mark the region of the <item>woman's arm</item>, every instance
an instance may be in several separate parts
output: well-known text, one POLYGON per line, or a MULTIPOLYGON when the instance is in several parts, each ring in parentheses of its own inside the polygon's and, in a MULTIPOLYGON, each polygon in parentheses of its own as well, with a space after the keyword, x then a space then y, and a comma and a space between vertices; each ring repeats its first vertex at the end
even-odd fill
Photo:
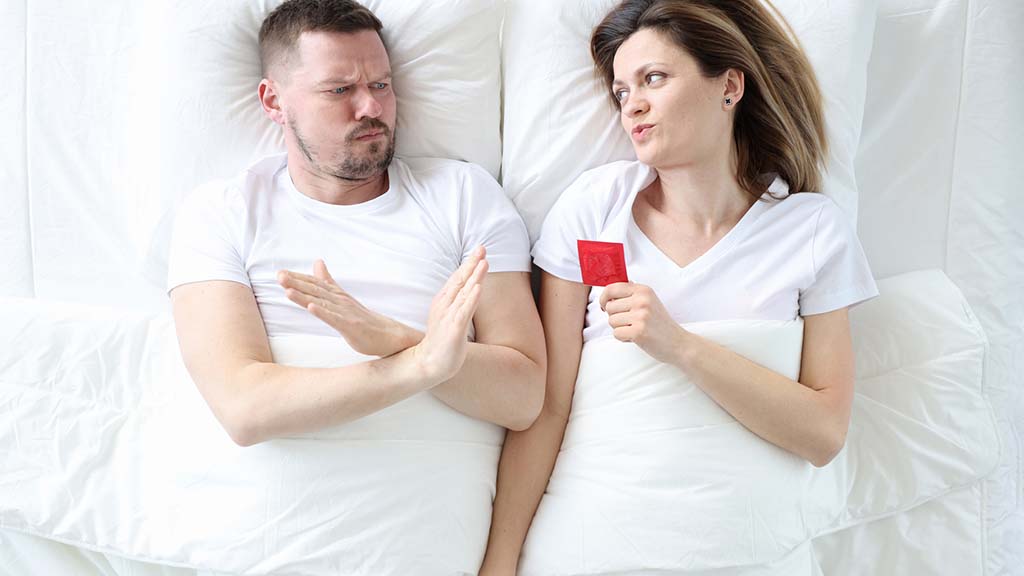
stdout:
POLYGON ((704 391, 743 425, 762 438, 807 460, 819 468, 827 464, 842 450, 848 429, 854 388, 854 363, 847 308, 805 317, 802 360, 799 381, 792 380, 759 365, 713 342, 689 333, 675 363, 704 391))
POLYGON ((629 282, 607 286, 601 297, 601 305, 609 315, 609 322, 617 339, 634 342, 654 358, 677 366, 717 403, 747 428, 764 439, 807 460, 817 466, 823 466, 832 460, 844 445, 849 423, 854 383, 854 363, 847 308, 804 317, 803 349, 799 381, 792 380, 753 362, 709 340, 688 332, 674 322, 649 287, 629 282))
POLYGON ((582 333, 589 290, 585 285, 560 279, 544 272, 541 279, 540 312, 546 341, 547 365, 546 393, 542 411, 533 426, 522 432, 509 431, 506 436, 498 470, 497 487, 488 545, 480 575, 514 575, 526 535, 552 472, 567 424, 582 348, 582 333))

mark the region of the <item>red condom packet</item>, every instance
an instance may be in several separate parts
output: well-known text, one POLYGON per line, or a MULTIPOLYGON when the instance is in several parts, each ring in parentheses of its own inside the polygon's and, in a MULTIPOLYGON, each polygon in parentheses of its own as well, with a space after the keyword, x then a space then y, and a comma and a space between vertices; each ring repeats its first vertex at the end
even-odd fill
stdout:
POLYGON ((623 243, 618 243, 582 240, 577 240, 578 251, 583 283, 590 286, 605 286, 609 284, 620 282, 628 282, 624 254, 623 243))

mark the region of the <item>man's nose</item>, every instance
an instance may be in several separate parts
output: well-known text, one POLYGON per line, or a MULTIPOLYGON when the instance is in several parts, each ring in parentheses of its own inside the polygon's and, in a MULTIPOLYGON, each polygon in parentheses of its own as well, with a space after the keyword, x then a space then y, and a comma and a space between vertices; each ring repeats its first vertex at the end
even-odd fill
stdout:
POLYGON ((379 118, 383 111, 383 107, 379 101, 376 94, 368 87, 362 87, 358 92, 356 98, 356 107, 355 112, 357 120, 368 117, 371 118, 379 118))

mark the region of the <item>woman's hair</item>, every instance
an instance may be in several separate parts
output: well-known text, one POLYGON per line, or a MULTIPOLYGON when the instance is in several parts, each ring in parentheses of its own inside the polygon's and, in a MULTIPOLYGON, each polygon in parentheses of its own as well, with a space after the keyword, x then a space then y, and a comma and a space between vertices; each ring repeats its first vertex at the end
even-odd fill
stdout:
MULTIPOLYGON (((744 95, 735 110, 733 136, 738 158, 737 180, 749 192, 757 197, 766 190, 765 174, 775 172, 787 181, 794 192, 821 190, 821 170, 828 145, 825 133, 822 99, 813 70, 787 23, 774 7, 769 10, 761 0, 624 0, 608 14, 594 30, 591 40, 591 52, 597 68, 609 87, 614 79, 613 62, 617 50, 630 36, 643 28, 659 31, 696 59, 703 75, 709 78, 720 76, 729 69, 741 70, 745 77, 744 95)), ((619 106, 613 94, 611 100, 619 106)))

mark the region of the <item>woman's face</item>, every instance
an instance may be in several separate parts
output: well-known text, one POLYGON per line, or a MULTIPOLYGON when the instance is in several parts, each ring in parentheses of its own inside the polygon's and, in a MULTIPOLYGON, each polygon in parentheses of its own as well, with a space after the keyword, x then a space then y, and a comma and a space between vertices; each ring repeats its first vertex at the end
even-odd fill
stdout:
POLYGON ((618 49, 613 62, 614 78, 611 91, 620 104, 620 120, 641 162, 658 169, 676 168, 720 161, 729 157, 732 143, 732 107, 738 99, 730 92, 730 77, 736 77, 728 72, 717 78, 707 78, 702 75, 696 60, 662 33, 651 29, 643 29, 630 36, 618 49), (723 103, 727 96, 733 96, 732 106, 723 103))

